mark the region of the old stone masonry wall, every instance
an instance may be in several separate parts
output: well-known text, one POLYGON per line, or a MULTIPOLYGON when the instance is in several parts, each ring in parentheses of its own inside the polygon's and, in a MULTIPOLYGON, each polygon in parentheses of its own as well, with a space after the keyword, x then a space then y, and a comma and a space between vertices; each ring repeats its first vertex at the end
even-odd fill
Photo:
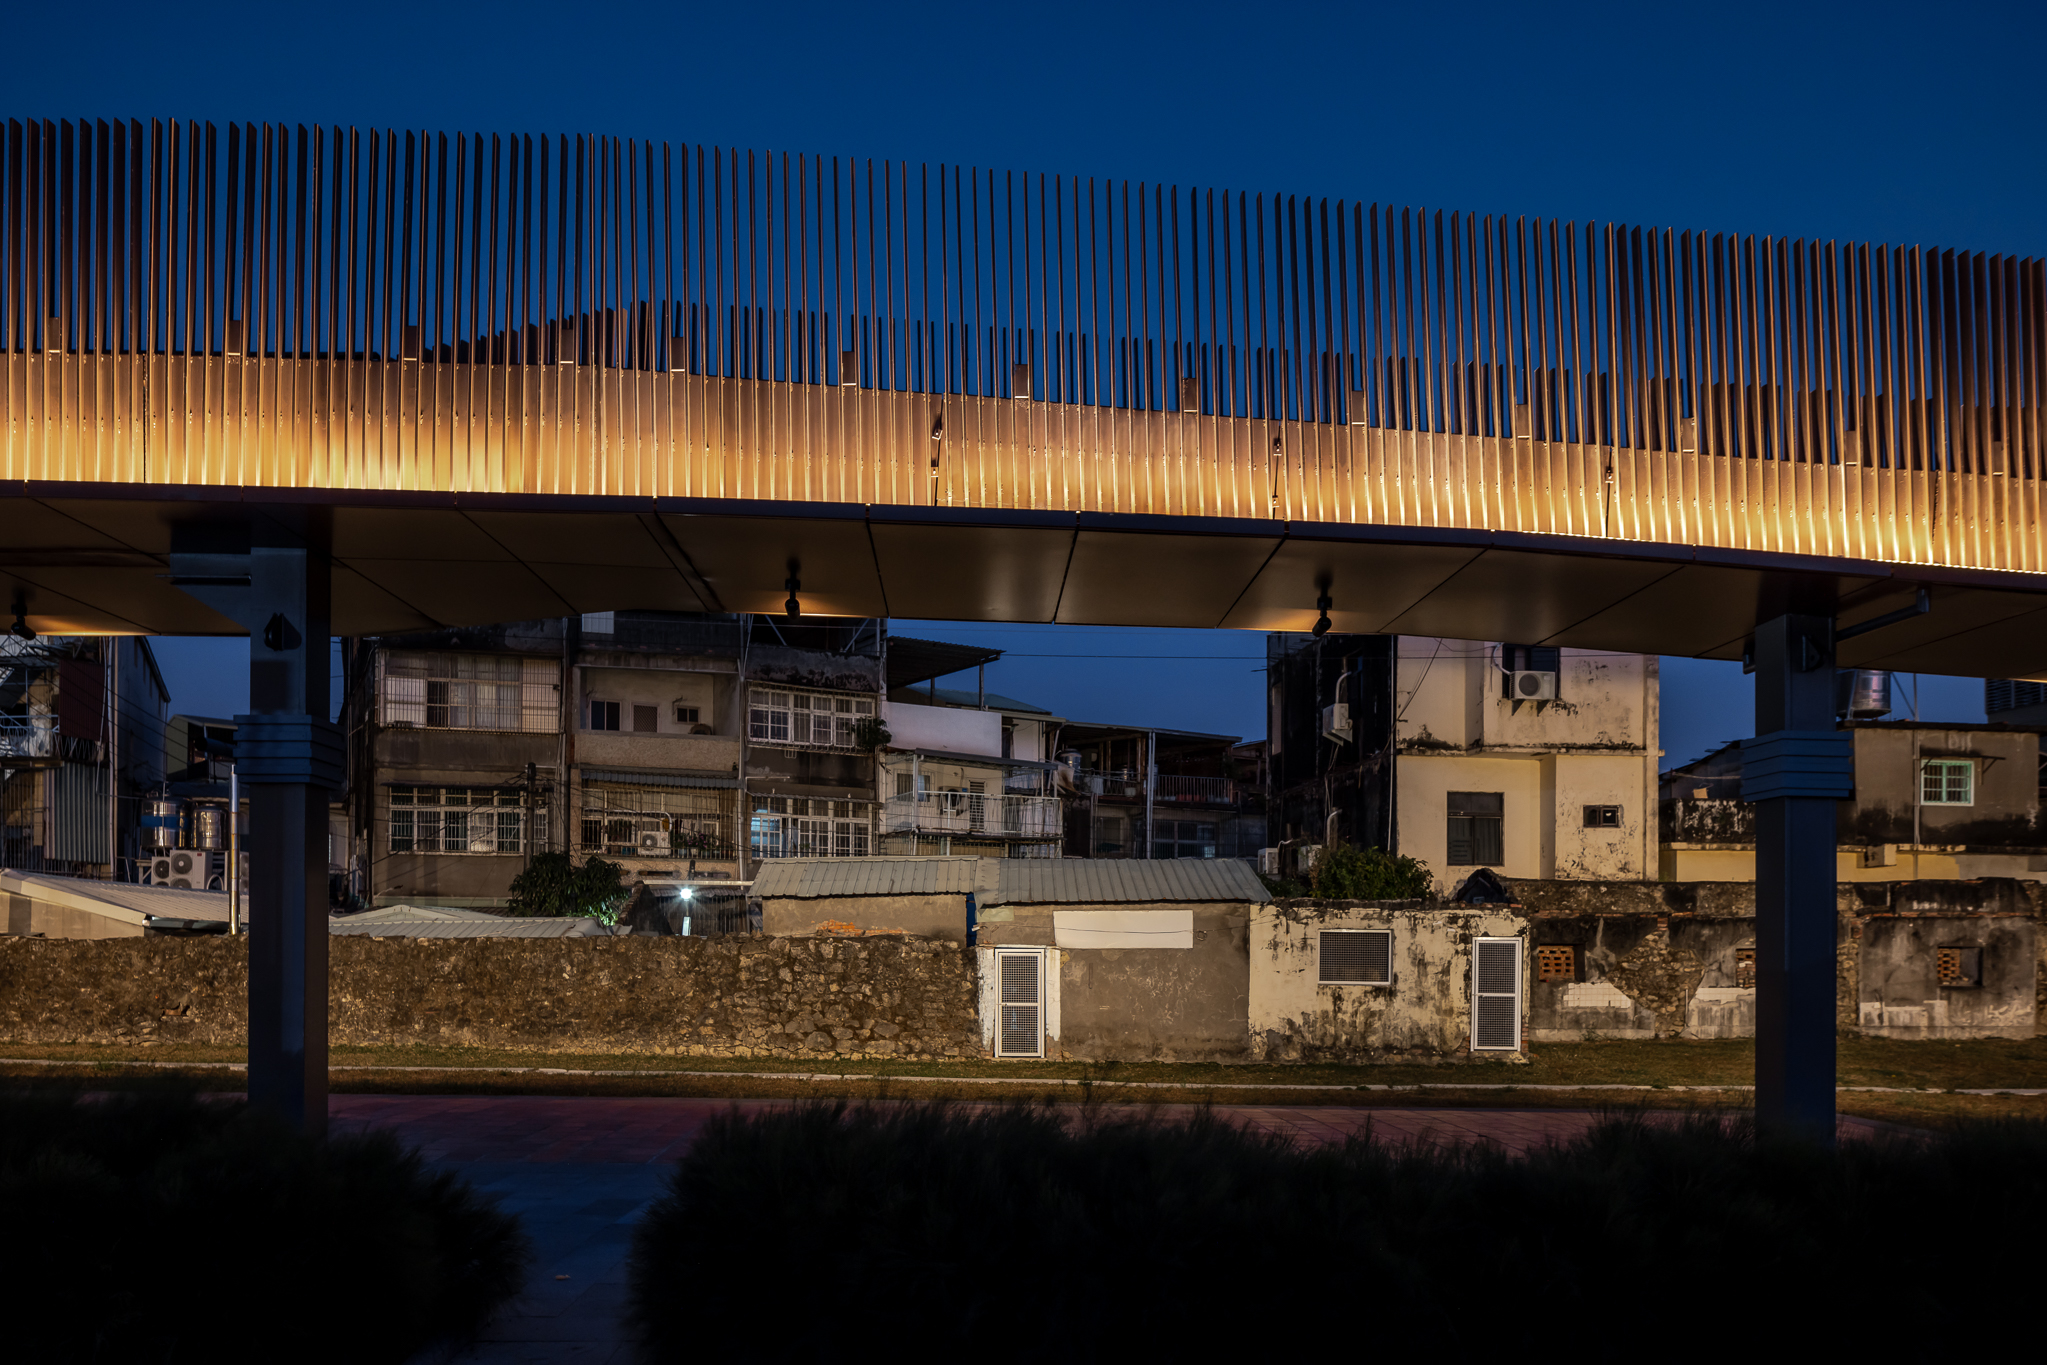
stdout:
MULTIPOLYGON (((619 1051, 712 1056, 930 1058, 979 1055, 972 955, 957 945, 902 937, 844 941, 764 937, 513 940, 338 938, 331 941, 331 1040, 338 1044, 426 1044, 567 1051, 619 1051)), ((17 1042, 174 1041, 239 1046, 246 1032, 246 938, 153 938, 67 940, 0 937, 0 1037, 17 1042)))

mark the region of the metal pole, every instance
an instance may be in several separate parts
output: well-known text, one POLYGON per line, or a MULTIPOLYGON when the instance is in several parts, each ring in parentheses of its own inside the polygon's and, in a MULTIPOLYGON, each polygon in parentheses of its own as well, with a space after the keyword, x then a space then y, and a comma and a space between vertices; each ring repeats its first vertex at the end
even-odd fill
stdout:
POLYGON ((1145 797, 1145 858, 1150 861, 1155 855, 1155 808, 1154 801, 1157 770, 1156 761, 1156 731, 1147 731, 1147 758, 1144 787, 1145 797))
POLYGON ((226 875, 228 896, 228 931, 231 936, 240 933, 240 803, 237 765, 230 762, 230 795, 228 817, 228 866, 226 875))
POLYGON ((1827 617, 1786 615, 1757 626, 1754 651, 1757 737, 1743 745, 1742 798, 1755 803, 1757 838, 1757 1039, 1755 1073, 1758 1124, 1828 1145, 1834 1138, 1837 923, 1836 896, 1836 801, 1853 796, 1851 736, 1834 727, 1832 624, 1827 617))

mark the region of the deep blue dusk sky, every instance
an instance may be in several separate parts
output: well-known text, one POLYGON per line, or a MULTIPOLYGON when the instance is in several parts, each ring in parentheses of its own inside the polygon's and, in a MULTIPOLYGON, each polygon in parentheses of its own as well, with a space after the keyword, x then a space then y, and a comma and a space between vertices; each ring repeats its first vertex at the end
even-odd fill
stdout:
MULTIPOLYGON (((6 114, 51 117, 167 116, 532 132, 576 131, 1171 181, 1545 216, 1973 248, 2035 256, 2047 250, 2047 84, 2039 77, 2047 10, 2038 4, 1404 5, 829 5, 789 2, 771 6, 449 4, 40 6, 9 14, 6 114)), ((997 644, 1019 655, 991 669, 990 686, 1068 715, 1260 735, 1262 637, 1193 632, 1087 630, 901 623, 899 630, 997 644)), ((1667 660, 1663 710, 1667 763, 1751 731, 1750 692, 1736 666, 1667 660)), ((176 709, 216 715, 246 708, 246 649, 241 642, 162 642, 176 709)), ((1925 717, 1981 719, 1981 685, 1926 677, 1918 705, 1925 717)))

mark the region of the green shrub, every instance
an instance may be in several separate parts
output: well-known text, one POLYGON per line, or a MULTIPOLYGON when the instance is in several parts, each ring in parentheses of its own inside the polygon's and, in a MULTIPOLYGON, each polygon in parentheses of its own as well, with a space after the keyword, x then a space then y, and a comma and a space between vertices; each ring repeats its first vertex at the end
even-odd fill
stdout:
POLYGON ((1311 872, 1309 894, 1317 898, 1370 900, 1425 899, 1432 895, 1432 872, 1424 862, 1412 857, 1391 853, 1379 847, 1359 848, 1345 841, 1323 847, 1311 872))
POLYGON ((588 916, 608 925, 616 923, 630 893, 624 882, 622 865, 593 856, 578 867, 567 852, 555 851, 536 854, 528 867, 512 879, 507 914, 515 916, 554 917, 588 916))
POLYGON ((522 1283, 528 1248, 515 1218, 493 1210, 458 1176, 432 1172, 386 1133, 309 1140, 245 1106, 175 1090, 84 1098, 52 1093, 0 1094, 0 1276, 10 1300, 6 1355, 25 1362, 404 1362, 427 1348, 470 1340, 522 1283))
POLYGON ((1850 1142, 1837 1152, 1757 1140, 1739 1119, 1617 1117, 1580 1140, 1517 1160, 1488 1149, 1397 1148, 1360 1140, 1308 1151, 1205 1114, 1179 1125, 1120 1119, 1076 1122, 1048 1108, 814 1107, 721 1116, 705 1129, 636 1233, 629 1298, 648 1361, 844 1358, 883 1345, 892 1357, 1109 1360, 1309 1356, 1339 1337, 1374 1359, 1722 1358, 1751 1344, 1893 1359, 1953 1341, 1957 1306, 2029 1302, 2033 1243, 2047 1204, 2047 1125, 2014 1123, 1969 1128, 1936 1139, 1850 1142))

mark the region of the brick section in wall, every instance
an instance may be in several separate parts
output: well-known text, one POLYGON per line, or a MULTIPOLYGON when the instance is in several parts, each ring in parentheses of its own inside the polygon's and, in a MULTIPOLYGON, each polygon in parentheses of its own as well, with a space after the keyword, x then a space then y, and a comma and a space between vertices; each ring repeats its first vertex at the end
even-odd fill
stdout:
MULTIPOLYGON (((349 937, 331 941, 331 1039, 342 1045, 430 1044, 549 1051, 613 1051, 697 1056, 915 1058, 977 1056, 979 1033, 973 959, 957 945, 916 939, 642 938, 551 940, 380 939, 349 937)), ((69 940, 0 938, 0 1038, 23 1043, 150 1041, 240 1045, 246 1040, 246 939, 214 938, 69 940)))

